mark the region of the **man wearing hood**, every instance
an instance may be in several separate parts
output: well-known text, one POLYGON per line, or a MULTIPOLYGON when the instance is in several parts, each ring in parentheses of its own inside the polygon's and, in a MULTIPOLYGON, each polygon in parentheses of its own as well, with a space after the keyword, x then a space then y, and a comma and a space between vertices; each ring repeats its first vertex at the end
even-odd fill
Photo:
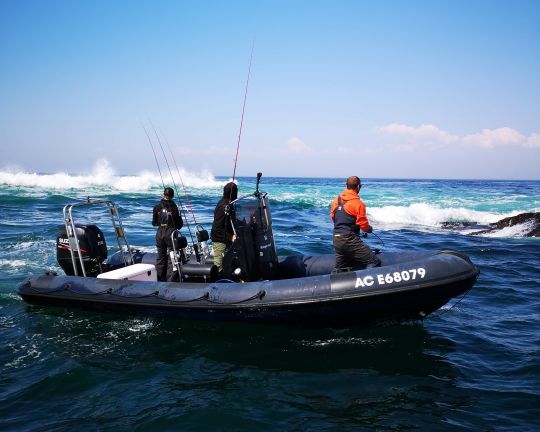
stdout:
POLYGON ((223 268, 223 255, 227 247, 231 245, 234 240, 234 233, 230 216, 226 214, 226 207, 233 201, 237 199, 238 189, 237 185, 233 182, 229 182, 224 187, 223 192, 223 196, 216 206, 214 213, 214 219, 211 231, 211 238, 213 246, 214 256, 214 263, 218 268, 219 272, 221 273, 223 268))
POLYGON ((173 200, 174 192, 172 188, 166 187, 164 190, 163 197, 160 203, 156 205, 153 209, 152 225, 158 227, 156 234, 156 245, 158 253, 156 261, 156 271, 158 281, 171 281, 173 277, 173 266, 169 258, 169 253, 173 248, 171 236, 174 230, 179 230, 183 226, 183 222, 176 204, 173 200))
POLYGON ((368 266, 375 266, 380 265, 380 261, 367 245, 360 240, 359 236, 360 230, 370 234, 373 230, 366 216, 366 206, 359 196, 359 192, 362 186, 360 179, 356 176, 350 176, 346 182, 346 189, 343 190, 340 195, 333 200, 330 212, 330 216, 334 223, 333 238, 333 242, 336 258, 336 269, 346 268, 349 267, 355 270, 366 268, 368 266))

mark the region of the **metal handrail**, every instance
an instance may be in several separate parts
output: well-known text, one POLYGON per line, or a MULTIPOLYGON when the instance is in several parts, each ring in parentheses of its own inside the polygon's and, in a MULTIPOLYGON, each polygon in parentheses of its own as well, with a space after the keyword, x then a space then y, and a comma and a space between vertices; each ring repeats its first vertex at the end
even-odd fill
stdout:
POLYGON ((126 236, 123 227, 116 204, 112 201, 107 199, 106 200, 100 199, 92 200, 88 197, 87 201, 65 205, 63 209, 64 224, 66 228, 66 233, 68 237, 73 267, 75 276, 79 276, 76 263, 75 251, 77 252, 78 258, 81 265, 81 269, 84 277, 86 277, 86 273, 78 239, 73 214, 73 208, 78 207, 91 206, 101 204, 105 204, 108 208, 121 256, 125 266, 133 264, 133 256, 126 236), (125 255, 119 238, 123 238, 129 256, 129 260, 125 255))
MULTIPOLYGON (((246 194, 230 202, 227 206, 233 206, 239 201, 244 200, 248 198, 256 198, 259 202, 259 206, 261 210, 263 210, 265 218, 266 224, 266 230, 271 226, 271 220, 268 215, 267 207, 264 203, 266 198, 269 194, 266 192, 256 192, 254 193, 246 194)), ((232 227, 233 233, 236 237, 236 229, 232 220, 233 219, 229 219, 232 227)))

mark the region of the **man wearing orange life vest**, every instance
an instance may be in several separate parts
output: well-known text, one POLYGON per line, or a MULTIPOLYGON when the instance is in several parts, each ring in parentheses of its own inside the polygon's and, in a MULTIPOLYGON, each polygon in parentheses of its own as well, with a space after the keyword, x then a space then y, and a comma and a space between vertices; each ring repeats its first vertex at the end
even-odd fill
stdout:
POLYGON ((330 216, 334 223, 333 238, 333 242, 336 258, 336 269, 340 269, 349 267, 356 270, 380 265, 380 260, 367 245, 360 240, 359 236, 360 230, 370 234, 373 230, 366 216, 366 206, 359 196, 359 192, 362 185, 360 179, 356 176, 350 176, 346 182, 346 189, 343 190, 340 195, 333 200, 330 212, 330 216))

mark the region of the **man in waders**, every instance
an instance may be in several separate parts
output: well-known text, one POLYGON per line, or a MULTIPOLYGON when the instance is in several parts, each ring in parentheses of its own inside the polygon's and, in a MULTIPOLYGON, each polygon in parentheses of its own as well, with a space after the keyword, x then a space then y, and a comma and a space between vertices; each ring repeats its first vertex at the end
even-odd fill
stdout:
POLYGON ((359 237, 360 230, 370 234, 373 230, 367 219, 366 212, 366 206, 359 196, 359 192, 362 186, 360 179, 356 176, 350 176, 346 182, 346 187, 339 196, 334 199, 331 206, 330 215, 334 223, 333 238, 333 242, 336 258, 336 269, 350 268, 356 270, 380 265, 380 260, 371 250, 359 237))
POLYGON ((161 202, 154 207, 153 212, 152 225, 158 227, 156 234, 156 244, 158 253, 156 261, 156 269, 158 281, 171 281, 173 277, 173 266, 168 254, 173 248, 171 236, 175 229, 179 230, 184 225, 177 206, 173 201, 174 193, 173 188, 165 187, 161 202))
POLYGON ((233 201, 237 199, 238 189, 237 185, 233 182, 229 182, 224 187, 222 197, 215 207, 213 224, 211 231, 211 238, 213 246, 214 256, 214 263, 218 268, 219 272, 221 273, 223 269, 223 255, 227 247, 231 245, 235 238, 230 216, 226 212, 226 207, 233 201))

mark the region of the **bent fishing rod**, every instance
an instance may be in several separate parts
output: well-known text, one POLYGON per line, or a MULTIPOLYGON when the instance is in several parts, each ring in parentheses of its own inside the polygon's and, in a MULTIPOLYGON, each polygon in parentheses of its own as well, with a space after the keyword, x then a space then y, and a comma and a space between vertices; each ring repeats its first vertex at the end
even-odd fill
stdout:
POLYGON ((370 234, 371 235, 375 236, 381 244, 381 248, 384 248, 385 245, 384 242, 379 235, 372 231, 368 236, 368 232, 362 232, 360 235, 360 237, 364 238, 368 238, 370 234))

